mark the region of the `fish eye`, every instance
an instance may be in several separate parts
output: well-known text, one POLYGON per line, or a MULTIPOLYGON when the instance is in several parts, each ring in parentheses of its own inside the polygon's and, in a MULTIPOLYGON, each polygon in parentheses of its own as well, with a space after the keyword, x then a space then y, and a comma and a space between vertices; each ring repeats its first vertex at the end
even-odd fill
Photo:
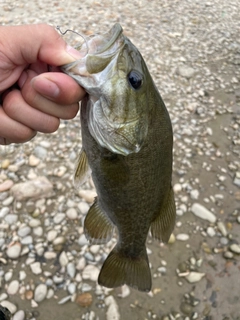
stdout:
POLYGON ((128 80, 133 89, 137 90, 138 89, 142 86, 143 79, 141 74, 138 72, 134 70, 132 70, 128 75, 128 80))

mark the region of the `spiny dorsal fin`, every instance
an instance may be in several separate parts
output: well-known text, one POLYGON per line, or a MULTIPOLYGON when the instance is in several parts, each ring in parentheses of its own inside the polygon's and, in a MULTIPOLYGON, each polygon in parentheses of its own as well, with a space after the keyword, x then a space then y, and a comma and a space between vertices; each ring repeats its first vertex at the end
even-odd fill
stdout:
POLYGON ((97 200, 97 198, 94 203, 90 208, 84 221, 84 232, 86 236, 87 239, 92 243, 99 244, 108 242, 112 237, 114 227, 113 225, 105 213, 100 209, 97 200))
POLYGON ((151 232, 153 237, 165 243, 167 243, 172 232, 174 228, 176 215, 176 210, 175 206, 174 195, 172 187, 171 187, 169 191, 169 193, 165 200, 157 218, 152 222, 151 227, 151 232))
POLYGON ((117 249, 117 245, 110 253, 103 265, 98 278, 98 283, 106 287, 111 288, 118 287, 126 284, 140 291, 150 292, 151 288, 151 274, 148 261, 147 253, 145 247, 142 254, 138 257, 131 258, 131 256, 127 256, 121 253, 121 251, 117 249))
POLYGON ((84 150, 85 149, 82 149, 79 155, 75 171, 74 178, 74 183, 76 187, 82 186, 81 185, 85 182, 86 182, 89 177, 91 173, 91 170, 89 166, 87 156, 84 150))

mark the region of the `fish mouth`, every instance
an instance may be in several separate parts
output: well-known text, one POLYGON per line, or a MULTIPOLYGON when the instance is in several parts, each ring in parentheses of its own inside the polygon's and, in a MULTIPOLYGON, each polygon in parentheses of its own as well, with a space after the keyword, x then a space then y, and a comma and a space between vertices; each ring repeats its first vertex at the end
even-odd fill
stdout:
POLYGON ((115 44, 117 40, 120 36, 122 34, 123 30, 120 24, 118 23, 116 23, 108 32, 99 37, 97 36, 92 39, 94 42, 94 38, 96 38, 96 41, 100 40, 100 45, 98 46, 96 54, 101 54, 108 50, 115 44))

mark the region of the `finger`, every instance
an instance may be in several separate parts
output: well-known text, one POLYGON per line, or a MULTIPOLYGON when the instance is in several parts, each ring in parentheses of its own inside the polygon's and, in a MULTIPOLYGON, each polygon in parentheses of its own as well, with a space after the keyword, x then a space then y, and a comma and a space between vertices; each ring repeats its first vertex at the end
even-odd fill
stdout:
POLYGON ((35 131, 28 127, 10 118, 5 112, 3 108, 0 108, 0 117, 1 121, 0 132, 0 144, 7 145, 5 144, 16 143, 22 143, 28 141, 33 138, 36 134, 36 131, 35 131))
POLYGON ((79 93, 77 91, 80 89, 76 87, 76 83, 71 79, 72 86, 73 86, 73 90, 70 90, 71 86, 68 87, 70 93, 65 92, 68 96, 66 100, 64 93, 62 94, 59 89, 57 85, 53 82, 45 79, 46 83, 43 85, 41 82, 40 86, 45 86, 45 90, 50 92, 55 98, 52 97, 52 100, 40 94, 35 90, 31 80, 35 77, 36 74, 33 71, 29 70, 25 73, 27 74, 27 78, 24 84, 21 89, 22 95, 27 104, 38 110, 51 116, 63 119, 71 119, 75 117, 78 111, 79 107, 79 103, 74 101, 78 101, 79 97, 79 93), (68 104, 63 103, 67 101, 72 102, 68 104), (70 96, 72 91, 73 99, 70 96))
POLYGON ((30 25, 10 26, 1 26, 1 41, 4 45, 5 50, 9 52, 8 58, 16 65, 31 64, 39 60, 46 62, 47 64, 56 66, 66 64, 72 62, 82 57, 81 56, 78 51, 68 46, 57 31, 52 27, 46 24, 34 24, 30 25))
POLYGON ((47 73, 43 73, 33 79, 32 82, 33 88, 39 93, 59 104, 72 104, 78 102, 83 99, 86 93, 84 89, 78 85, 74 79, 63 73, 59 72, 49 72, 47 73))
MULTIPOLYGON (((3 102, 3 108, 2 108, 7 116, 14 121, 26 127, 30 128, 34 131, 39 131, 45 133, 51 133, 57 130, 60 122, 59 118, 50 115, 42 112, 37 109, 33 108, 29 105, 27 103, 23 98, 19 90, 13 90, 7 94, 3 102)), ((1 133, 0 136, 4 136, 1 133)))

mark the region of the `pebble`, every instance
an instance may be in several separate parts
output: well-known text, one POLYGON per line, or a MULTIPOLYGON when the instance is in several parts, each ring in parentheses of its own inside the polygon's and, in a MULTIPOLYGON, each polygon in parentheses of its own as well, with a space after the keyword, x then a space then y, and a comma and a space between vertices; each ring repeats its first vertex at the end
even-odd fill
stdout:
POLYGON ((99 273, 99 269, 96 266, 92 265, 87 265, 84 269, 82 273, 82 278, 86 280, 87 279, 91 280, 92 281, 97 281, 99 273))
POLYGON ((18 216, 15 214, 7 214, 9 215, 5 216, 4 220, 10 225, 15 224, 18 220, 18 216))
POLYGON ((39 262, 35 262, 31 264, 30 263, 30 267, 32 272, 33 273, 37 275, 42 273, 41 263, 39 262))
POLYGON ((31 233, 31 228, 29 226, 25 226, 23 227, 18 229, 18 234, 20 237, 24 237, 30 234, 28 233, 31 233))
POLYGON ((89 190, 80 190, 79 192, 79 196, 85 200, 85 201, 89 203, 93 203, 95 198, 96 198, 97 195, 95 191, 89 190))
POLYGON ((31 167, 35 167, 38 166, 39 162, 40 164, 40 159, 33 155, 30 155, 29 158, 29 164, 31 167))
POLYGON ((11 259, 15 259, 19 258, 21 251, 21 244, 19 243, 17 243, 9 247, 8 248, 6 252, 7 256, 11 259))
POLYGON ((33 239, 32 236, 29 235, 21 239, 21 244, 24 245, 28 245, 33 243, 33 239))
POLYGON ((68 264, 69 261, 65 251, 64 251, 60 254, 59 259, 59 261, 61 266, 64 267, 68 264))
POLYGON ((34 295, 34 299, 36 303, 37 301, 37 303, 42 301, 46 298, 47 292, 47 286, 44 284, 40 284, 35 288, 34 295))
POLYGON ((116 301, 113 296, 109 296, 105 298, 105 303, 108 308, 106 314, 106 320, 120 320, 120 318, 119 309, 117 304, 116 301))
POLYGON ((58 302, 59 305, 63 304, 71 300, 71 295, 70 295, 68 296, 67 296, 63 298, 59 301, 58 302))
POLYGON ((0 184, 0 192, 3 192, 8 190, 12 188, 11 187, 15 184, 14 183, 12 180, 5 180, 4 182, 0 184))
POLYGON ((216 233, 213 227, 208 227, 207 229, 207 233, 210 237, 214 237, 216 234, 216 233))
POLYGON ((237 254, 240 254, 240 245, 238 244, 231 244, 233 245, 229 245, 231 246, 229 247, 231 251, 237 254))
MULTIPOLYGON (((81 306, 82 307, 89 307, 92 303, 93 299, 91 293, 86 292, 78 295, 77 296, 75 302, 81 306)), ((113 320, 112 318, 111 320, 113 320)))
POLYGON ((89 208, 89 204, 87 204, 87 203, 82 201, 82 203, 81 201, 78 205, 78 207, 81 213, 85 215, 86 213, 87 215, 87 211, 88 213, 90 206, 89 208))
POLYGON ((3 206, 8 206, 12 204, 14 200, 14 197, 13 196, 9 196, 9 197, 5 199, 2 203, 3 206))
POLYGON ((53 219, 54 220, 54 224, 60 224, 64 219, 65 221, 66 215, 63 213, 59 213, 55 215, 53 219))
POLYGON ((205 275, 205 273, 194 272, 190 272, 187 276, 184 277, 188 280, 188 282, 192 283, 199 282, 205 275))
POLYGON ((8 295, 5 293, 1 293, 0 296, 0 302, 7 299, 8 295))
POLYGON ((74 220, 78 218, 78 214, 76 209, 74 208, 69 208, 66 213, 66 215, 70 220, 74 220))
POLYGON ((9 283, 7 290, 7 293, 10 295, 14 295, 18 292, 19 288, 19 282, 17 280, 13 280, 13 281, 9 283))
POLYGON ((228 233, 225 226, 223 222, 219 221, 217 224, 217 226, 219 230, 222 234, 225 238, 226 237, 228 233))
POLYGON ((190 195, 191 199, 196 200, 199 198, 199 191, 196 189, 192 190, 191 189, 190 195))
POLYGON ((58 233, 56 230, 50 230, 47 234, 47 239, 50 243, 51 242, 57 237, 58 233))
POLYGON ((71 262, 67 264, 67 271, 68 275, 72 278, 74 278, 76 273, 76 267, 74 263, 72 262, 71 262))
POLYGON ((75 293, 76 291, 76 284, 74 283, 70 283, 68 286, 68 291, 71 295, 75 293))
POLYGON ((214 223, 216 222, 216 218, 215 215, 203 206, 201 204, 195 203, 194 203, 191 208, 191 210, 195 216, 199 217, 200 218, 208 221, 212 223, 214 223))
POLYGON ((3 169, 7 169, 8 168, 10 164, 10 160, 8 159, 6 159, 2 161, 1 164, 1 168, 3 169))
POLYGON ((1 207, 0 214, 0 218, 4 218, 10 211, 11 210, 7 207, 3 207, 2 209, 1 207))
POLYGON ((192 68, 188 66, 180 66, 179 68, 178 66, 177 72, 179 75, 183 77, 188 79, 192 78, 195 72, 196 71, 192 68))
POLYGON ((78 244, 81 246, 88 245, 89 243, 87 239, 83 233, 78 240, 78 244))
POLYGON ((12 320, 24 320, 25 318, 25 312, 22 310, 18 310, 13 316, 12 320))
POLYGON ((223 256, 225 256, 223 257, 227 259, 231 259, 235 256, 234 255, 232 252, 228 251, 225 251, 227 252, 224 252, 223 256))
POLYGON ((38 178, 26 182, 20 183, 15 184, 11 189, 11 191, 15 199, 21 201, 29 198, 48 197, 52 195, 53 190, 53 186, 49 180, 45 177, 38 177, 38 178))
POLYGON ((182 233, 177 235, 176 234, 176 239, 181 241, 185 241, 189 240, 189 235, 187 234, 182 233))
POLYGON ((42 146, 36 146, 34 150, 34 153, 36 157, 41 159, 44 160, 47 156, 47 150, 42 146))
POLYGON ((1 301, 1 306, 7 308, 13 315, 17 310, 17 306, 11 302, 7 300, 3 300, 5 301, 1 301))

